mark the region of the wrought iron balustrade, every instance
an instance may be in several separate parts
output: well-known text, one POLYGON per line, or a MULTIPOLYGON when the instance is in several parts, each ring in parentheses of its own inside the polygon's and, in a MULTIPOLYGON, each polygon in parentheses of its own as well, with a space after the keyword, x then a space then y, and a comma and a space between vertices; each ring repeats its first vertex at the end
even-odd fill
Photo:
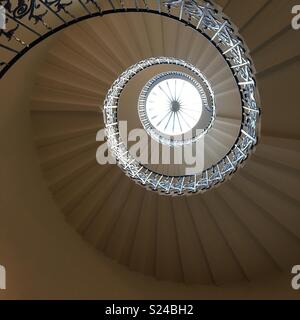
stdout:
MULTIPOLYGON (((237 169, 248 156, 258 141, 258 129, 260 110, 257 101, 257 93, 253 65, 247 48, 237 29, 223 13, 219 8, 207 0, 71 0, 0 0, 0 4, 6 9, 6 29, 0 29, 0 77, 2 78, 12 65, 18 61, 23 55, 36 45, 51 35, 75 23, 94 17, 125 12, 141 12, 164 15, 194 29, 209 40, 221 54, 231 70, 241 95, 241 108, 243 115, 241 123, 240 135, 226 157, 209 169, 195 176, 179 177, 166 177, 142 170, 137 162, 133 161, 131 163, 121 160, 127 155, 126 150, 117 149, 122 151, 118 156, 124 169, 131 171, 131 177, 139 179, 142 184, 149 184, 152 189, 157 189, 167 193, 175 193, 194 192, 207 189, 222 181, 237 169)), ((106 103, 110 99, 114 102, 105 104, 106 112, 111 107, 116 106, 119 90, 113 85, 107 96, 106 103)), ((106 124, 110 130, 109 134, 116 134, 113 129, 117 120, 111 110, 111 119, 106 118, 106 124)), ((134 71, 130 69, 126 75, 121 75, 116 83, 122 79, 123 83, 129 80, 134 71)))

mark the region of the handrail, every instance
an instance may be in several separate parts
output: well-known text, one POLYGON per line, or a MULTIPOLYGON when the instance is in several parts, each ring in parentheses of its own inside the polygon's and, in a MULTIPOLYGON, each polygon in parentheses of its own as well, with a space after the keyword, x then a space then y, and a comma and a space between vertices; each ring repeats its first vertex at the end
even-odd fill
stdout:
MULTIPOLYGON (((125 1, 119 0, 18 0, 18 2, 9 0, 0 0, 6 10, 7 22, 7 28, 0 30, 0 78, 25 54, 36 45, 53 34, 71 25, 93 17, 116 13, 133 12, 142 12, 162 15, 178 21, 192 28, 208 39, 220 53, 229 67, 239 89, 241 97, 242 120, 239 136, 227 156, 214 166, 202 173, 198 177, 184 177, 182 181, 167 178, 160 181, 161 190, 165 192, 180 193, 187 190, 194 192, 207 189, 223 181, 239 168, 243 162, 253 150, 258 141, 260 110, 257 102, 258 98, 253 64, 249 54, 249 51, 237 29, 223 13, 220 8, 208 0, 129 0, 125 1), (174 189, 167 181, 174 183, 174 189), (176 188, 177 184, 180 185, 180 189, 176 188)), ((140 173, 135 171, 135 177, 140 173)))

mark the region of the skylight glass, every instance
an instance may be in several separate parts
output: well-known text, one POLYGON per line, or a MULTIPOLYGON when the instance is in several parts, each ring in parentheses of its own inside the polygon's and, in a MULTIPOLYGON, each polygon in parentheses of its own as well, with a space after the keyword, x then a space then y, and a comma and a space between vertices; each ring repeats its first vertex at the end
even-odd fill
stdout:
POLYGON ((187 80, 176 77, 165 79, 159 82, 150 90, 146 103, 146 112, 149 120, 153 127, 163 134, 174 136, 186 133, 194 128, 200 120, 202 112, 202 105, 203 105, 200 93, 194 84, 187 80))

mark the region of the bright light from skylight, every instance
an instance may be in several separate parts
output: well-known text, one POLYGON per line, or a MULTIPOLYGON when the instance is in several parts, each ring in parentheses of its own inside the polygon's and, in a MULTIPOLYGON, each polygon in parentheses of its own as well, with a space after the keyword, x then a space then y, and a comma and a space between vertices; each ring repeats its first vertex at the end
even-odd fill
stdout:
POLYGON ((150 90, 146 103, 146 112, 149 120, 153 127, 164 134, 172 136, 180 135, 186 133, 195 127, 201 118, 202 110, 202 100, 198 89, 189 81, 179 78, 174 77, 160 81, 150 90))

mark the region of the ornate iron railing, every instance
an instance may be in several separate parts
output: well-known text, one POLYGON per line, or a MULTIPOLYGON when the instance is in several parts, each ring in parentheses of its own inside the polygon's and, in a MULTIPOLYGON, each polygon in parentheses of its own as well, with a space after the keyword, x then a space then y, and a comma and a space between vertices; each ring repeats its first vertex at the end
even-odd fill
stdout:
MULTIPOLYGON (((33 47, 46 38, 60 30, 80 21, 93 17, 122 12, 148 12, 165 16, 176 20, 196 30, 205 37, 215 46, 231 69, 234 78, 240 91, 241 99, 241 108, 243 112, 240 134, 236 142, 226 157, 209 169, 195 176, 169 177, 146 171, 135 162, 123 164, 126 170, 130 167, 130 176, 153 189, 172 194, 181 194, 185 192, 195 192, 205 190, 223 181, 235 171, 248 156, 258 142, 258 127, 260 112, 257 102, 257 94, 253 66, 246 46, 235 27, 220 9, 207 0, 73 0, 0 0, 0 4, 5 7, 7 20, 6 29, 0 29, 0 78, 4 75, 15 62, 33 47)), ((113 127, 113 123, 107 121, 106 126, 113 127)), ((108 98, 113 93, 109 91, 108 98)))
POLYGON ((143 185, 150 189, 174 195, 176 194, 193 193, 206 190, 222 182, 238 169, 241 164, 247 157, 257 142, 256 129, 258 117, 258 113, 254 111, 255 118, 244 114, 244 118, 242 122, 240 134, 236 142, 227 155, 210 168, 198 174, 181 176, 167 176, 153 171, 141 164, 131 155, 121 137, 119 129, 118 116, 118 111, 119 98, 123 90, 129 81, 137 74, 143 70, 154 65, 163 64, 172 64, 182 66, 189 69, 194 67, 185 61, 173 58, 158 57, 141 61, 127 69, 113 84, 108 92, 105 100, 103 109, 107 141, 113 155, 117 160, 118 164, 124 172, 138 183, 143 185))

